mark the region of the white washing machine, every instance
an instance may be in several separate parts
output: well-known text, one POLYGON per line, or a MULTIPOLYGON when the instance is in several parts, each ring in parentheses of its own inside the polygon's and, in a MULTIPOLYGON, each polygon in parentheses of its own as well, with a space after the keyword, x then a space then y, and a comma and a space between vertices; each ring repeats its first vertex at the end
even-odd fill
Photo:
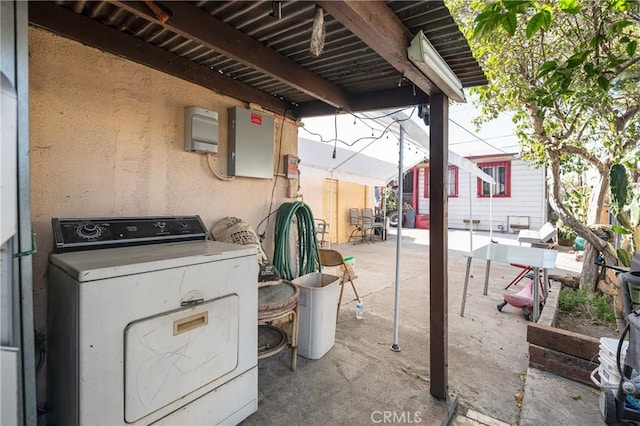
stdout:
POLYGON ((51 254, 48 275, 48 409, 50 423, 61 425, 171 424, 175 425, 236 424, 257 410, 257 287, 258 267, 255 249, 229 244, 202 240, 207 233, 198 217, 182 218, 54 219, 56 250, 64 253, 51 254))

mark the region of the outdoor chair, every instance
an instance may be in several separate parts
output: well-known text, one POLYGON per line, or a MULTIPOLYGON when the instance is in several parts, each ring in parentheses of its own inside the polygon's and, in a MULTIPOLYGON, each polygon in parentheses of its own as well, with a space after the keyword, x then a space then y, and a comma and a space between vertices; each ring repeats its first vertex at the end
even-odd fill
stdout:
POLYGON ((344 289, 344 282, 349 281, 352 287, 357 300, 361 300, 360 299, 353 281, 356 277, 352 275, 344 261, 344 258, 339 251, 328 249, 319 249, 319 263, 325 267, 335 267, 342 268, 342 276, 340 282, 340 294, 338 302, 336 318, 337 320, 339 312, 344 289))
POLYGON ((551 249, 557 245, 557 231, 553 224, 547 221, 538 231, 525 229, 520 231, 518 235, 517 240, 520 244, 525 243, 530 243, 532 247, 545 248, 551 249))
POLYGON ((362 208, 362 224, 364 232, 364 238, 368 241, 373 241, 376 235, 376 232, 379 232, 379 238, 382 239, 383 230, 384 224, 380 222, 376 222, 374 214, 373 209, 369 208, 362 208))
POLYGON ((315 223, 316 231, 316 237, 318 242, 319 248, 323 248, 326 246, 328 246, 330 237, 329 226, 324 219, 314 219, 315 223))
POLYGON ((354 244, 359 240, 364 242, 365 238, 365 231, 363 225, 362 217, 360 216, 359 209, 355 208, 349 208, 349 224, 355 227, 352 232, 348 240, 349 243, 353 240, 354 244))

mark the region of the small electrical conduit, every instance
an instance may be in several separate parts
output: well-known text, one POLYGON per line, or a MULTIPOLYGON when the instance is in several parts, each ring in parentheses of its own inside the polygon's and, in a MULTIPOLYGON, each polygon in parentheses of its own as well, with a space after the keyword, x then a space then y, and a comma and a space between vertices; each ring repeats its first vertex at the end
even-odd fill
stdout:
POLYGON ((206 158, 207 164, 211 172, 214 176, 220 180, 227 181, 231 181, 236 177, 234 176, 230 176, 224 175, 217 171, 216 171, 211 162, 211 159, 212 155, 210 154, 206 154, 206 158))

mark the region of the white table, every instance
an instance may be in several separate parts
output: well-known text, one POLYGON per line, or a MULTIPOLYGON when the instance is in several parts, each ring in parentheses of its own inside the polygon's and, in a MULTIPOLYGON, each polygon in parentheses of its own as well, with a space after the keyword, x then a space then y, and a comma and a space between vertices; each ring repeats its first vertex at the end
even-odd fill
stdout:
MULTIPOLYGON (((490 266, 492 261, 530 266, 534 272, 534 282, 538 284, 539 276, 539 269, 543 270, 544 295, 548 293, 548 269, 555 267, 557 251, 547 249, 492 243, 465 254, 468 257, 467 262, 463 294, 460 315, 464 317, 464 312, 470 272, 471 262, 473 258, 486 260, 486 265, 483 295, 487 295, 490 266)), ((540 304, 539 285, 533 285, 534 298, 533 309, 533 321, 536 322, 539 317, 540 304)))

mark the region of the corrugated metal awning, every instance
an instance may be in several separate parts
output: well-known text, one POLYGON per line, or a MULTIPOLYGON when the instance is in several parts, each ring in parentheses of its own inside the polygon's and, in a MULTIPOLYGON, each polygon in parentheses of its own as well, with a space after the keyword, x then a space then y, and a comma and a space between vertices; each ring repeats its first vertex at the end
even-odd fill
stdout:
POLYGON ((486 84, 484 73, 473 56, 466 40, 442 1, 395 1, 373 2, 323 1, 255 1, 133 2, 113 1, 77 1, 33 2, 29 4, 29 19, 32 24, 146 65, 281 114, 285 112, 294 117, 322 115, 339 111, 361 111, 427 103, 431 93, 442 91, 407 60, 406 51, 410 38, 422 30, 449 67, 466 87, 486 84), (314 57, 310 52, 310 40, 317 7, 322 7, 325 37, 322 53, 314 57), (387 37, 380 31, 389 31, 387 37))

